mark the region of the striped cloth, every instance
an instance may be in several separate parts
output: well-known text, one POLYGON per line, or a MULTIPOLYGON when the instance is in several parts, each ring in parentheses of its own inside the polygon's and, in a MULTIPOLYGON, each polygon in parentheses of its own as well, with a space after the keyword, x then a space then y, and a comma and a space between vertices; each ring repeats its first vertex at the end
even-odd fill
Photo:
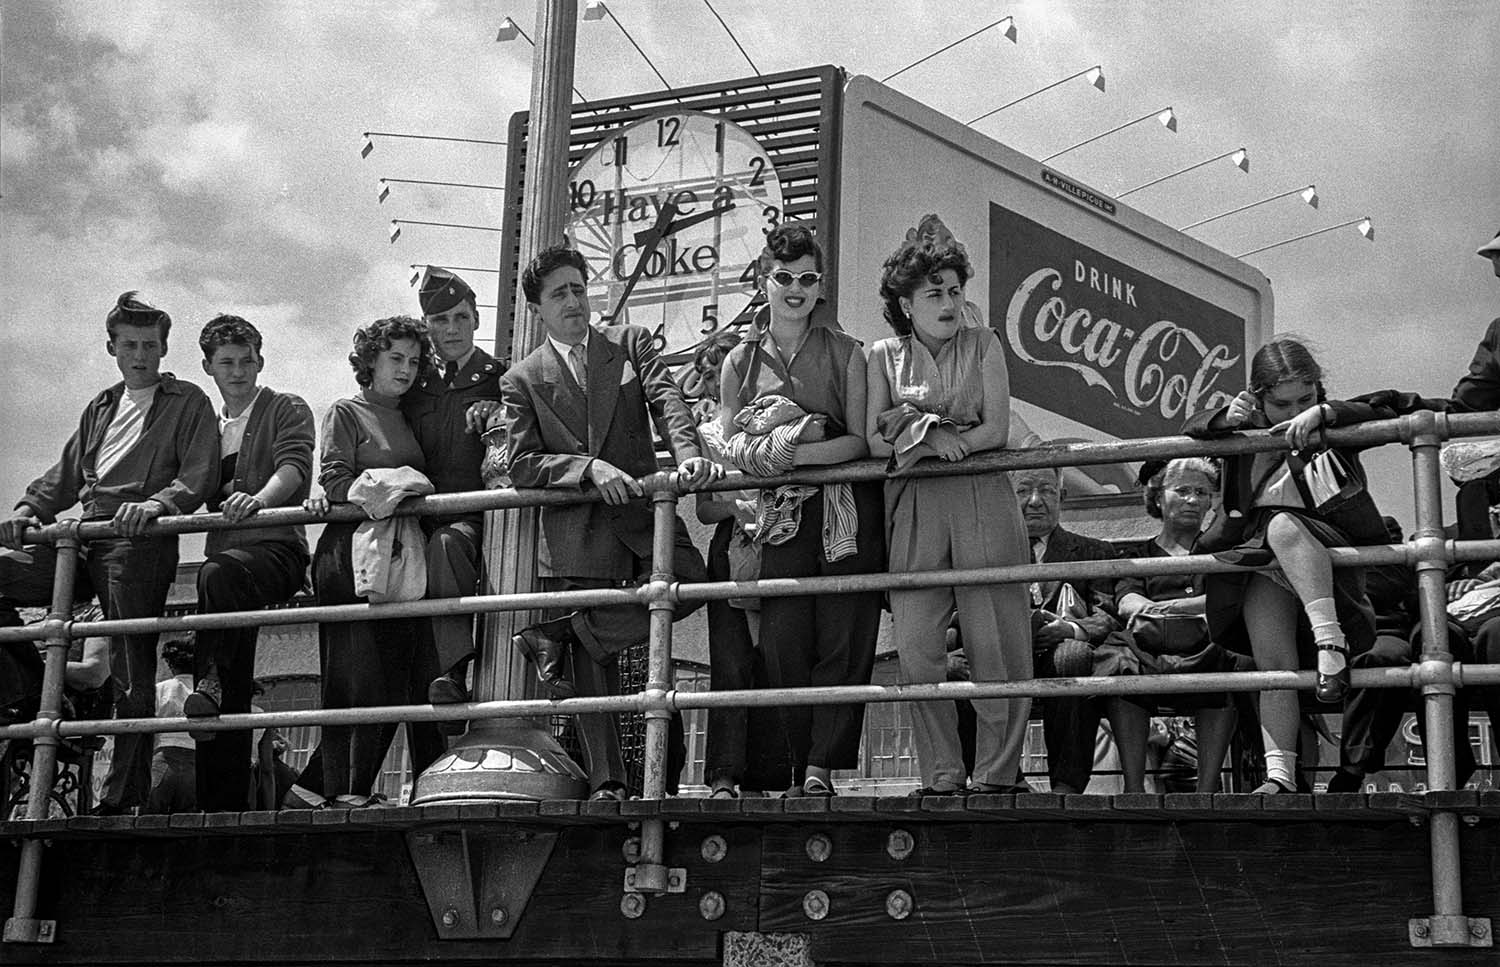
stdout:
MULTIPOLYGON (((725 452, 731 463, 743 472, 758 476, 775 476, 792 470, 798 440, 804 429, 815 418, 786 397, 768 396, 754 401, 735 416, 735 423, 742 429, 727 441, 725 452)), ((792 539, 800 529, 802 504, 817 492, 817 488, 805 485, 788 485, 762 491, 758 507, 755 539, 757 543, 780 545, 792 539)), ((826 561, 833 563, 853 555, 857 551, 858 519, 852 489, 847 483, 824 485, 824 524, 821 537, 826 561)))

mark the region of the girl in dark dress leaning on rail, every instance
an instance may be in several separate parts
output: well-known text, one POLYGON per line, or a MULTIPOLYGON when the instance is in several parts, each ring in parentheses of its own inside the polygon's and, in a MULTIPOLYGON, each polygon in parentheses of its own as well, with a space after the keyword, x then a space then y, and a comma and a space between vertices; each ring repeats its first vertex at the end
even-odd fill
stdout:
MULTIPOLYGON (((1322 434, 1326 428, 1391 417, 1393 412, 1366 404, 1327 400, 1321 367, 1302 343, 1282 337, 1263 346, 1252 359, 1249 389, 1218 410, 1197 414, 1183 432, 1206 438, 1241 429, 1267 428, 1285 436, 1290 449, 1234 456, 1226 460, 1223 515, 1198 546, 1228 562, 1250 566, 1278 564, 1279 570, 1205 576, 1210 638, 1222 642, 1242 620, 1259 670, 1295 670, 1309 663, 1303 630, 1310 629, 1318 677, 1315 697, 1322 703, 1341 704, 1349 688, 1348 652, 1367 649, 1375 637, 1375 618, 1365 590, 1362 568, 1332 569, 1328 548, 1385 543, 1386 529, 1369 491, 1356 448, 1329 449, 1322 434)), ((1262 691, 1259 700, 1268 779, 1255 793, 1289 792, 1295 790, 1299 701, 1296 691, 1262 691)))

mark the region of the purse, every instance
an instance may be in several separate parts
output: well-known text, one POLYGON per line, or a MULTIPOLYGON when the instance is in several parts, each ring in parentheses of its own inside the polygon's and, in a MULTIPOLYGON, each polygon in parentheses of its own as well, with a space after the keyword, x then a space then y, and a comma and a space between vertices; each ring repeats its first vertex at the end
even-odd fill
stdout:
POLYGON ((1174 655, 1179 656, 1194 654, 1203 650, 1210 642, 1207 619, 1203 615, 1140 613, 1132 618, 1127 629, 1139 649, 1152 656, 1174 655))
POLYGON ((1287 463, 1294 484, 1308 509, 1323 513, 1331 512, 1365 491, 1364 485, 1349 462, 1338 451, 1328 448, 1325 433, 1321 427, 1319 448, 1309 459, 1294 451, 1287 456, 1287 463))

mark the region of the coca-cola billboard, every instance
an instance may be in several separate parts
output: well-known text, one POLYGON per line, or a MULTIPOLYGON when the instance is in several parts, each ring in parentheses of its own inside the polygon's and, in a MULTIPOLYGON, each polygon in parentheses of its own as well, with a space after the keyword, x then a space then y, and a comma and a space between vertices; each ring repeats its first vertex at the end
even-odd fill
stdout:
POLYGON ((1224 404, 1246 385, 1245 319, 993 202, 989 206, 990 322, 1005 341, 1010 357, 1011 395, 1120 439, 1175 434, 1190 415, 1224 404))

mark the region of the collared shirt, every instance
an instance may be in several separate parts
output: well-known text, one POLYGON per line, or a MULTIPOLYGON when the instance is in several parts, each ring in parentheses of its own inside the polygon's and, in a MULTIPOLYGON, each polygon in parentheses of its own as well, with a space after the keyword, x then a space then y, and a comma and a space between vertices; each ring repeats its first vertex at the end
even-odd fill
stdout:
POLYGON ((801 345, 787 359, 765 342, 770 322, 769 311, 763 308, 747 331, 743 342, 731 350, 728 358, 741 383, 740 404, 771 394, 782 395, 794 401, 807 412, 827 415, 830 420, 827 433, 830 438, 844 434, 849 424, 848 414, 844 413, 848 366, 851 354, 862 351, 859 342, 830 319, 819 319, 816 309, 801 345), (760 354, 760 365, 755 387, 744 385, 754 353, 760 354))
POLYGON ((241 447, 251 411, 265 388, 258 386, 254 395, 238 416, 230 416, 227 407, 221 407, 218 419, 221 455, 227 457, 238 453, 241 447))
MULTIPOLYGON (((549 334, 547 340, 567 365, 571 373, 581 388, 586 382, 586 374, 579 371, 577 363, 572 354, 574 345, 561 342, 549 334)), ((586 330, 584 338, 578 345, 582 347, 584 359, 586 362, 590 332, 586 330)))

